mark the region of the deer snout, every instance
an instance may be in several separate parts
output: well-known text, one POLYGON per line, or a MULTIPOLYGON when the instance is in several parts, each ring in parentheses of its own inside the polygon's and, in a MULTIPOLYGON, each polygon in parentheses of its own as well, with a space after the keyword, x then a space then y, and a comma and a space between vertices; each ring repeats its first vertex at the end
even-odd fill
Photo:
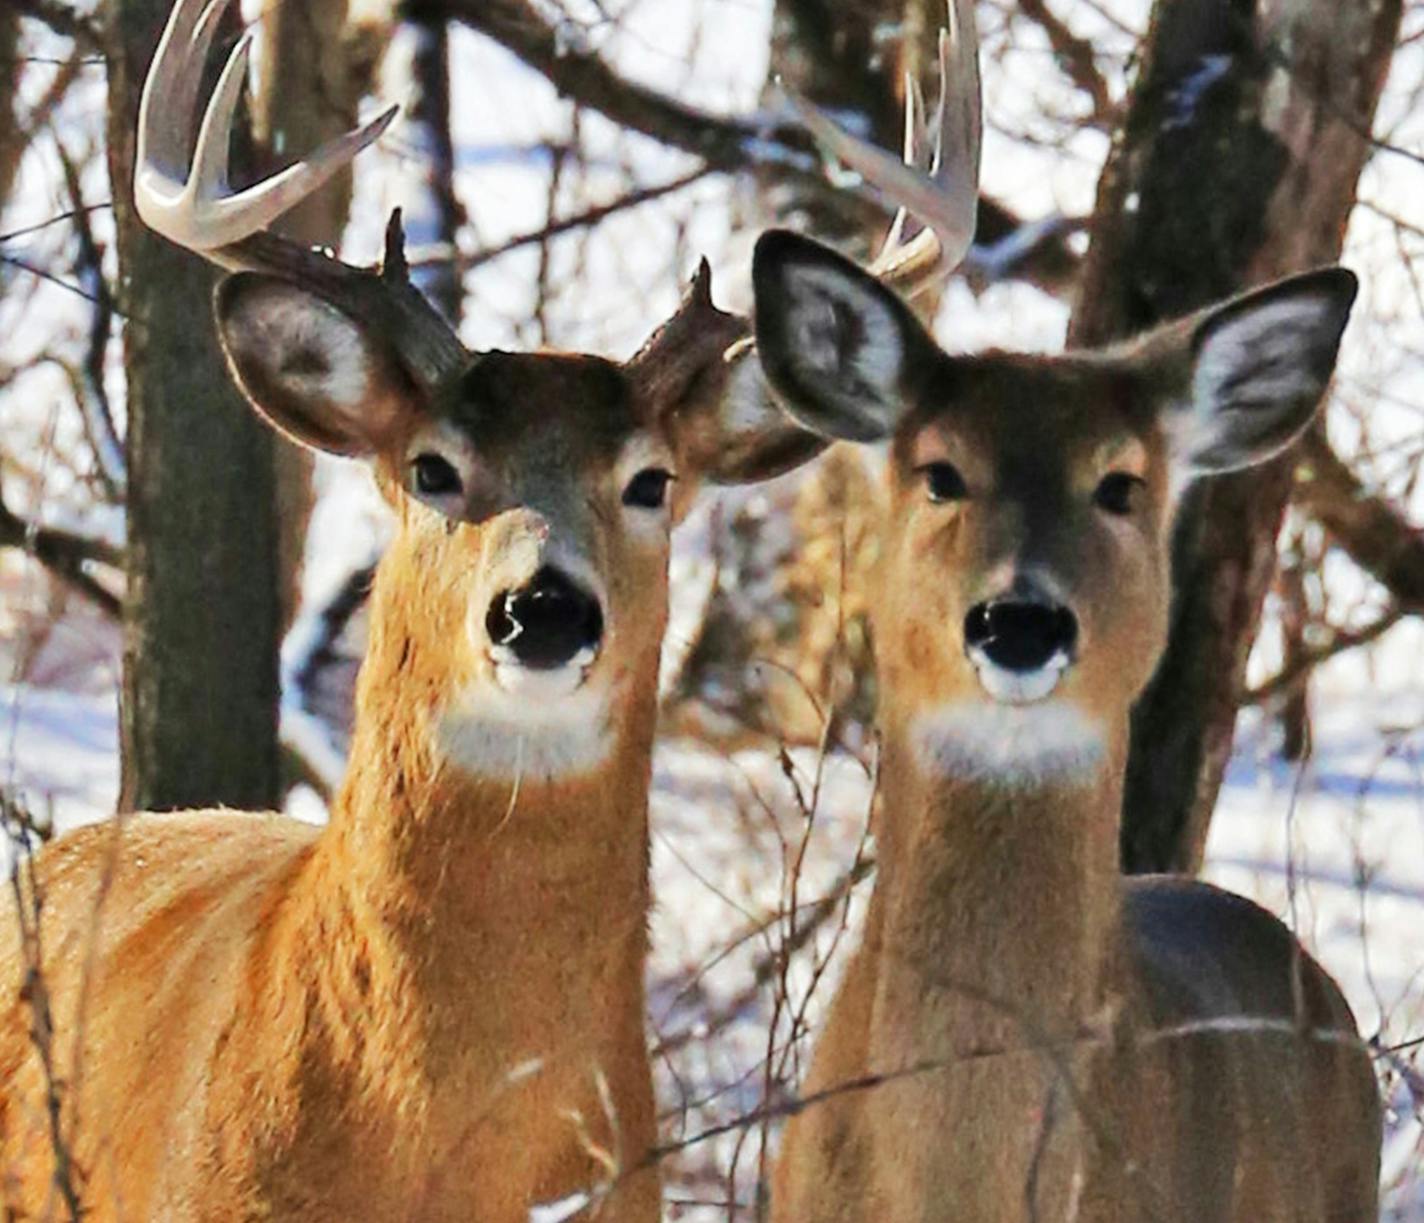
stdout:
POLYGON ((1077 618, 1071 609, 1035 591, 1022 591, 978 604, 969 610, 964 623, 965 649, 983 687, 994 700, 1018 704, 1040 700, 1050 694, 1073 661, 1079 634, 1077 618))
POLYGON ((544 566, 521 588, 502 591, 492 599, 485 617, 486 629, 495 651, 508 651, 513 661, 533 670, 552 670, 574 663, 591 663, 602 641, 604 622, 600 601, 557 568, 544 566))

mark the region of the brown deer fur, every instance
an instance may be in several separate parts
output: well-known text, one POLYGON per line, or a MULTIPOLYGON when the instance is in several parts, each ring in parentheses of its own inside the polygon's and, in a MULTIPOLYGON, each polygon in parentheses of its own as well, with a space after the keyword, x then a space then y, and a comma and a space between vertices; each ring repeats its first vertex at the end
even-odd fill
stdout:
POLYGON ((1130 702, 1148 678, 1166 639, 1169 585, 1168 531, 1181 471, 1260 462, 1309 421, 1328 376, 1354 287, 1338 270, 1304 278, 1166 329, 1118 352, 1045 357, 944 355, 888 291, 829 251, 787 234, 769 234, 757 248, 757 331, 762 364, 796 420, 832 436, 885 437, 890 449, 874 618, 883 756, 877 821, 878 875, 862 942, 831 1008, 802 1097, 810 1102, 787 1125, 773 1191, 774 1218, 788 1222, 1073 1220, 1361 1223, 1374 1218, 1380 1120, 1372 1067, 1339 990, 1279 922, 1245 900, 1187 880, 1120 880, 1117 836, 1130 702), (965 628, 971 608, 1011 597, 1072 610, 1078 629, 1070 660, 1046 691, 1026 692, 1023 677, 983 677, 965 628))

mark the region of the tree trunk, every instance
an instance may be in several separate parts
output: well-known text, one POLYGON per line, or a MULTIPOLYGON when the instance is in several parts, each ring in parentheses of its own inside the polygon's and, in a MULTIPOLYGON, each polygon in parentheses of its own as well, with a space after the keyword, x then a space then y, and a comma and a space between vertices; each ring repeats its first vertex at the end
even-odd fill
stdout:
MULTIPOLYGON (((282 0, 264 0, 262 18, 264 58, 260 83, 253 100, 253 129, 265 170, 270 174, 355 126, 359 101, 369 78, 369 61, 348 31, 348 0, 306 0, 298 5, 282 0)), ((309 452, 280 437, 275 445, 279 583, 284 626, 290 626, 300 601, 303 556, 314 499, 311 480, 313 463, 309 452)), ((351 170, 347 168, 276 223, 278 232, 308 245, 338 248, 348 219, 352 189, 351 170)))
POLYGON ((0 211, 9 200, 10 192, 26 142, 19 123, 20 107, 18 90, 23 68, 20 58, 18 12, 0 8, 0 211))
POLYGON ((121 808, 159 809, 216 805, 269 808, 278 797, 277 658, 279 624, 273 435, 243 403, 226 373, 217 345, 211 305, 213 274, 206 264, 146 231, 132 209, 131 187, 138 100, 142 79, 171 0, 120 0, 113 11, 108 145, 117 229, 128 397, 128 574, 121 729, 123 755, 121 808))
MULTIPOLYGON (((1101 181, 1091 246, 1069 342, 1089 346, 1119 338, 1274 277, 1334 261, 1339 255, 1360 172, 1371 152, 1368 135, 1400 25, 1402 0, 1157 0, 1126 122, 1101 181)), ((1229 750, 1246 663, 1275 561, 1275 546, 1297 459, 1289 454, 1265 468, 1196 484, 1187 491, 1173 551, 1176 594, 1168 652, 1134 713, 1132 750, 1124 802, 1123 859, 1128 871, 1197 870, 1229 750)))

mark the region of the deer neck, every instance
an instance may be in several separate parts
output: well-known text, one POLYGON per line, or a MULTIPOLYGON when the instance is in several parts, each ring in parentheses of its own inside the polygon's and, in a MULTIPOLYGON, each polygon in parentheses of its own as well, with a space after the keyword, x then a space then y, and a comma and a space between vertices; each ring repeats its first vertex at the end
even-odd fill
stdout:
POLYGON ((1116 995, 1117 829, 1125 730, 1119 730, 1099 765, 1074 774, 1072 784, 1005 784, 953 776, 927 765, 921 742, 886 717, 878 833, 878 878, 867 920, 865 950, 852 975, 868 988, 867 1070, 890 1080, 865 1095, 871 1165, 887 1171, 876 1187, 894 1218, 938 1218, 949 1201, 963 1218, 1003 1220, 1024 1217, 1026 1187, 1035 1185, 1033 1217, 1060 1217, 1044 1204, 1074 1201, 1092 1152, 1068 1083, 1091 1095, 1097 1080, 1101 1034, 1116 995))
POLYGON ((655 667, 628 667, 630 682, 614 694, 608 720, 613 740, 597 768, 571 776, 482 776, 456 764, 442 749, 437 662, 426 676, 419 646, 403 632, 396 608, 373 608, 372 643, 361 676, 349 772, 289 907, 289 986, 306 994, 304 1010, 321 1014, 317 1029, 334 1059, 353 1058, 371 1085, 445 1084, 449 1094, 488 1091, 523 1064, 564 1065, 582 1075, 642 1047, 642 981, 648 902, 647 800, 655 710, 655 667))
POLYGON ((1118 828, 1126 727, 1114 728, 1098 765, 1057 783, 1001 782, 952 776, 927 768, 922 750, 891 721, 883 750, 879 880, 871 915, 871 934, 882 945, 881 1004, 890 1023, 915 1025, 914 1045, 927 1054, 953 1056, 973 1049, 1022 1048, 1043 1035, 1068 1038, 1097 1019, 1111 988, 1118 909, 1118 828))

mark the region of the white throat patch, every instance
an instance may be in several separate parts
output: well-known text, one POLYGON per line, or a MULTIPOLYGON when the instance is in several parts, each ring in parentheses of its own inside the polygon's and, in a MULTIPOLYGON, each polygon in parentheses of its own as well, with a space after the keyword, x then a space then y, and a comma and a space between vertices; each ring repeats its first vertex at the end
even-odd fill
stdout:
POLYGON ((473 686, 446 711, 438 726, 439 749, 459 768, 476 776, 504 780, 557 780, 587 774, 597 769, 608 757, 615 737, 609 722, 607 690, 602 684, 582 683, 585 667, 573 663, 545 673, 507 666, 498 667, 499 682, 473 686))
POLYGON ((1086 781, 1100 768, 1106 750, 1102 725, 1064 701, 1045 700, 1030 704, 1002 704, 978 701, 949 703, 915 718, 909 729, 919 763, 926 771, 970 781, 995 782, 1009 788, 1026 788, 1046 784, 1086 781))

